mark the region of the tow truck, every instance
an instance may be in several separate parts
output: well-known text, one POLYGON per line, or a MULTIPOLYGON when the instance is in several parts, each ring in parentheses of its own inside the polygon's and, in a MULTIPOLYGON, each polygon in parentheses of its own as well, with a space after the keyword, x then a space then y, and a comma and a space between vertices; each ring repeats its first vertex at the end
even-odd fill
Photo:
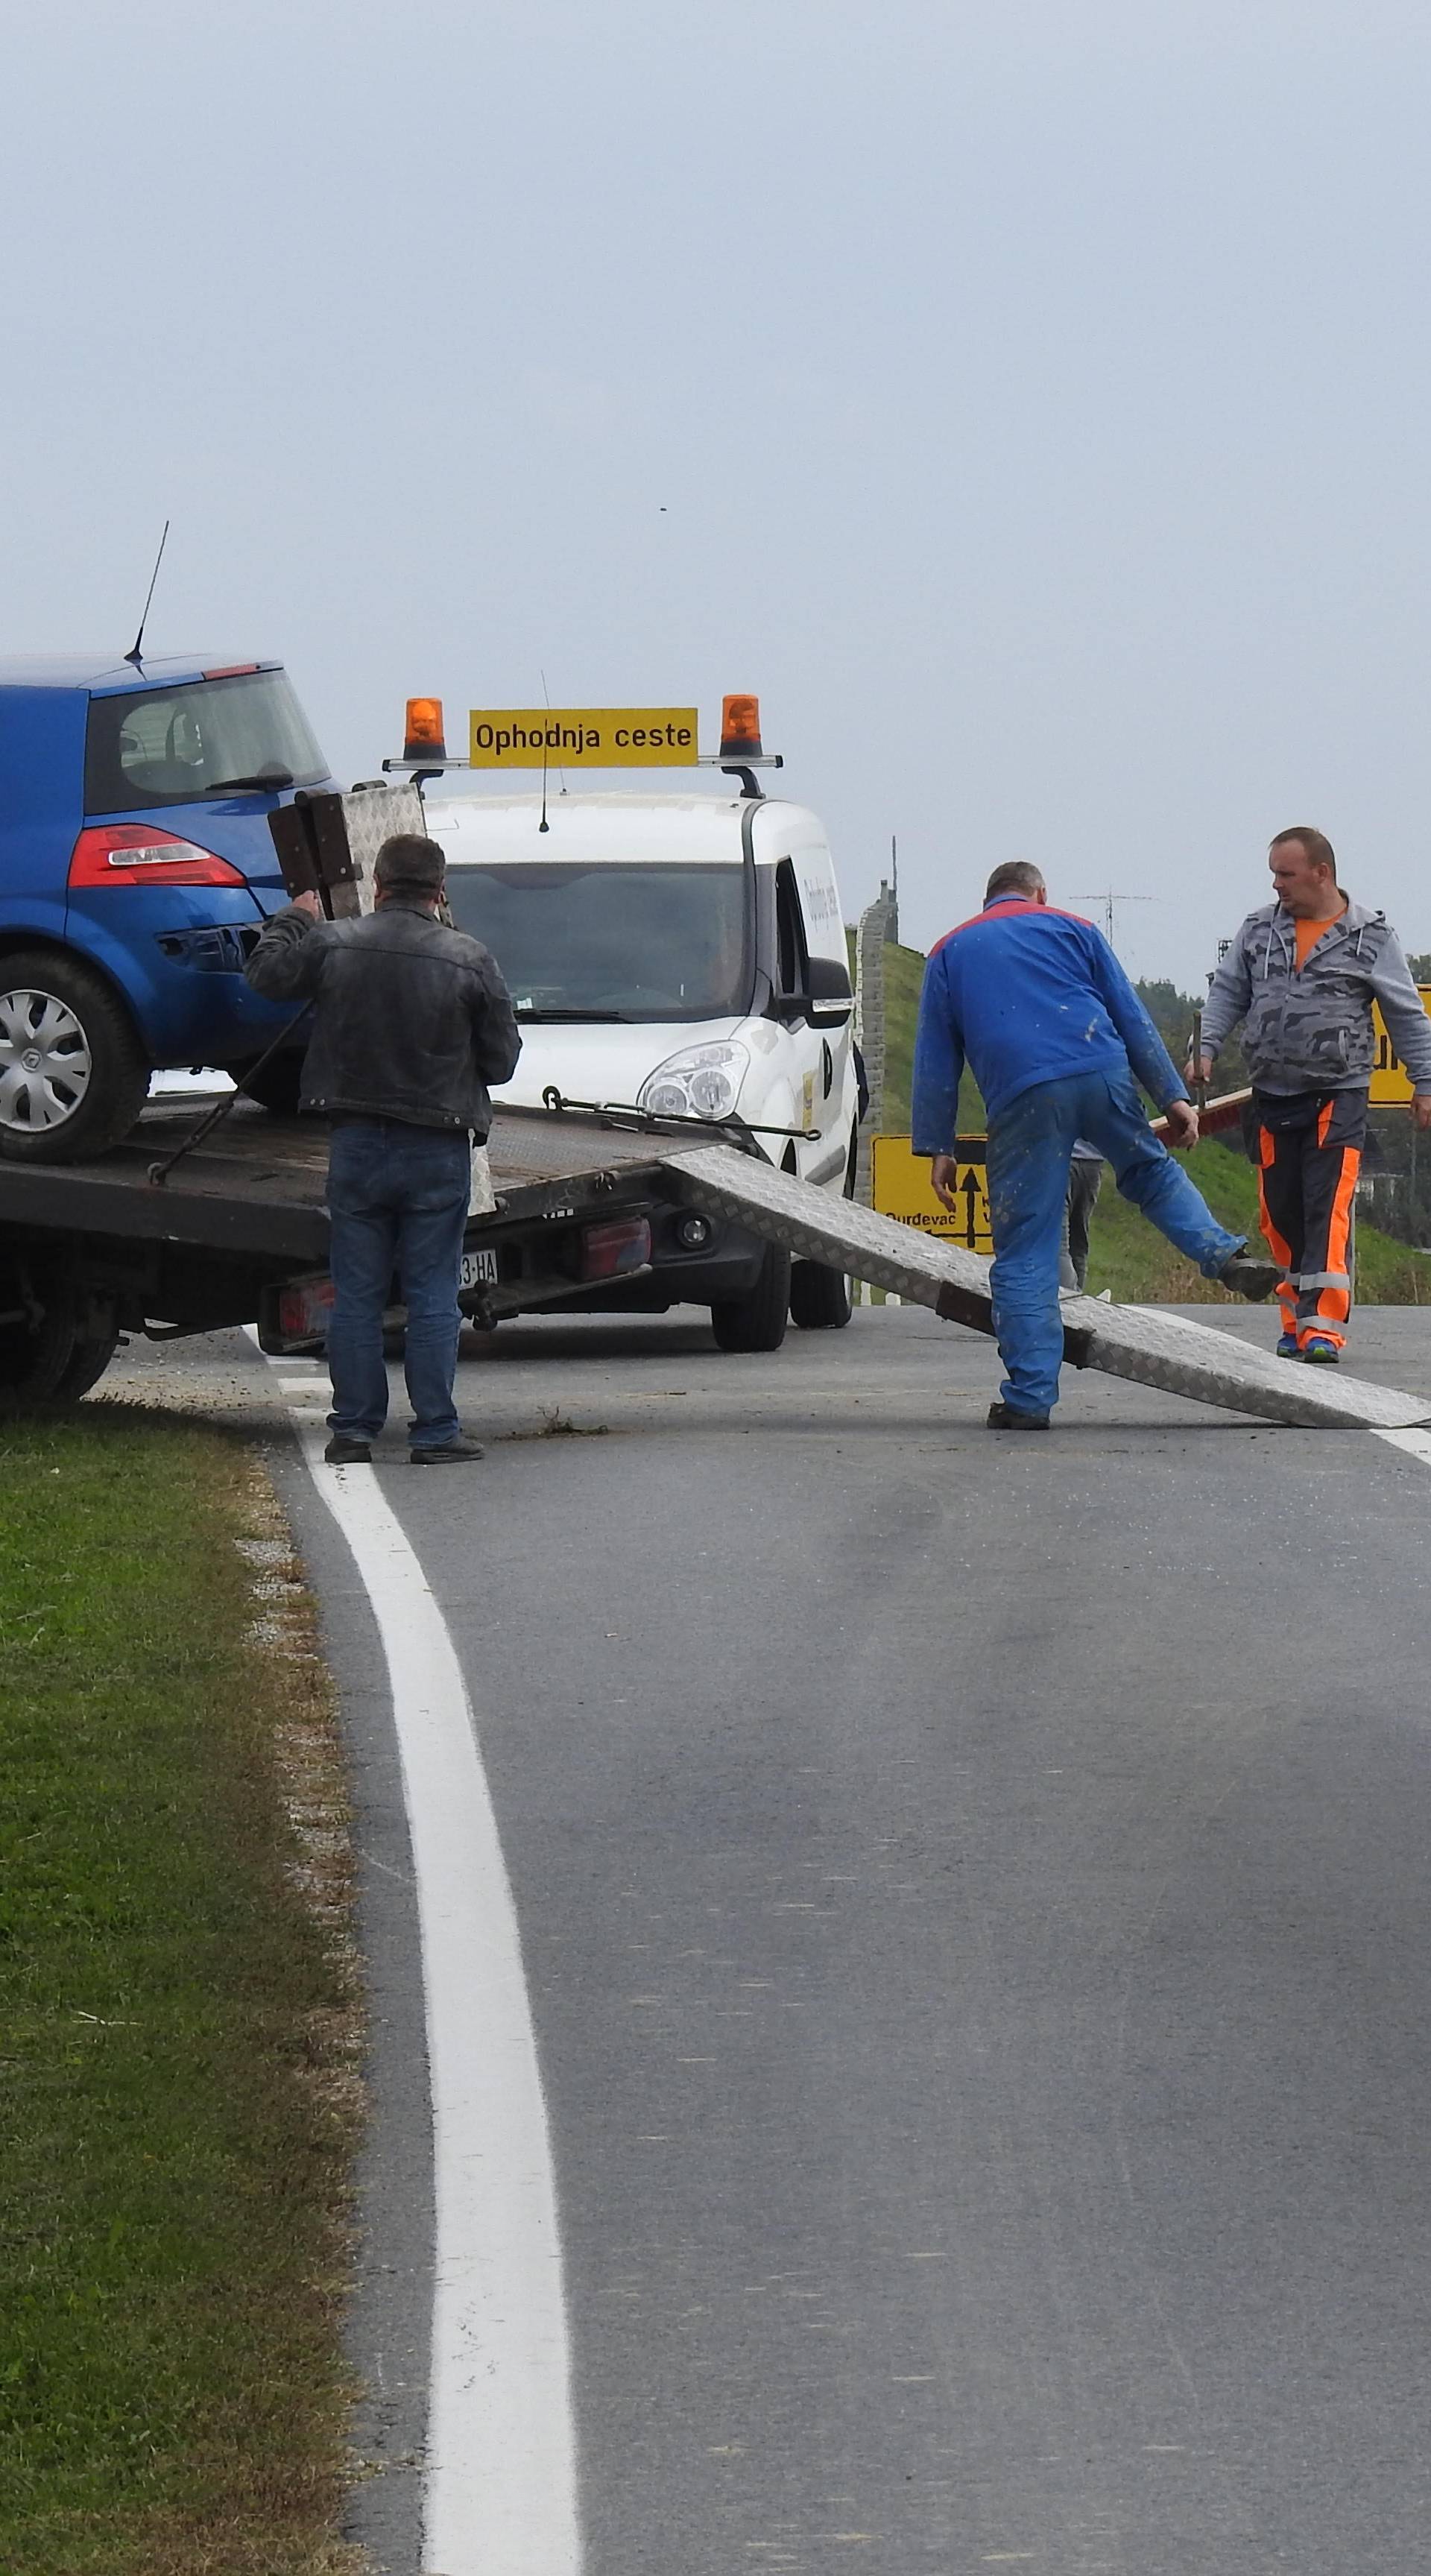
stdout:
MULTIPOLYGON (((326 1136, 320 1122, 275 1116, 240 1094, 220 1098, 196 1123, 192 1100, 151 1102, 121 1145, 90 1161, 0 1163, 0 1406, 74 1403, 99 1381, 125 1333, 160 1342, 257 1321, 261 1346, 272 1354, 321 1350, 332 1291, 327 1274, 326 1136)), ((475 1177, 458 1302, 480 1328, 526 1313, 571 1310, 603 1292, 637 1287, 652 1274, 653 1217, 672 1208, 747 1234, 787 1277, 795 1262, 856 1277, 985 1335, 994 1331, 988 1263, 779 1166, 759 1131, 728 1110, 709 1118, 636 1103, 572 1103, 553 1087, 541 1105, 500 1107, 475 1177)), ((1166 1313, 1073 1298, 1062 1308, 1068 1361, 1278 1423, 1410 1430, 1428 1422, 1426 1399, 1320 1372, 1294 1370, 1227 1333, 1166 1313)), ((297 798, 271 824, 290 891, 321 884, 334 911, 361 906, 368 858, 392 814, 382 799, 414 794, 413 787, 297 798)))

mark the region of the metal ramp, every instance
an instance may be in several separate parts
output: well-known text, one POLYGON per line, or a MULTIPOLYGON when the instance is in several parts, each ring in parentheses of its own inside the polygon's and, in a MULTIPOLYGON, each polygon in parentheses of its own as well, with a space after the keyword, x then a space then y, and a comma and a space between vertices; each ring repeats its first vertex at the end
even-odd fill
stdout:
MULTIPOLYGON (((675 1194, 690 1206, 739 1224, 801 1256, 847 1272, 976 1331, 993 1334, 988 1261, 885 1216, 802 1183, 755 1156, 725 1145, 672 1152, 662 1164, 675 1194)), ((1063 1303, 1066 1362, 1289 1427, 1408 1428, 1431 1423, 1431 1401, 1328 1372, 1293 1367, 1227 1333, 1159 1311, 1080 1298, 1063 1303)))

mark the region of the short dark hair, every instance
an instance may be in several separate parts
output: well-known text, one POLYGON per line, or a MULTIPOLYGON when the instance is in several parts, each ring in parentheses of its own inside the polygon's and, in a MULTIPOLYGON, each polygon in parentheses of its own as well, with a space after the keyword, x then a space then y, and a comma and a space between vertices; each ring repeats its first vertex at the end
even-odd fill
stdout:
POLYGON ((374 865, 374 882, 385 889, 403 887, 432 894, 439 892, 444 884, 446 862, 443 848, 432 839, 414 834, 397 834, 386 839, 379 848, 374 865))
POLYGON ((1045 881, 1041 872, 1033 863, 1017 860, 1004 863, 994 869, 986 886, 984 900, 986 905, 1005 895, 1016 894, 1032 897, 1045 888, 1045 881))
POLYGON ((1289 828, 1276 834, 1269 846, 1274 850, 1295 842, 1303 846, 1310 861, 1315 865, 1325 866, 1336 879, 1336 859, 1332 845, 1325 835, 1311 827, 1300 826, 1289 828))

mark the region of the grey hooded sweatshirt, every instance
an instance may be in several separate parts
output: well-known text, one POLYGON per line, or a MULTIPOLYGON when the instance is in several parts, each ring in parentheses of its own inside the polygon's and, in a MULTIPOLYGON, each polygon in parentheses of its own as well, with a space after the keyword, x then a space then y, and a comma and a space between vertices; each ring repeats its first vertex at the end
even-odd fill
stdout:
POLYGON ((1213 1057, 1239 1021, 1245 1021, 1242 1044, 1255 1087, 1273 1093, 1332 1092, 1368 1088, 1375 1058, 1371 1001, 1379 1002, 1391 1041, 1418 1092, 1431 1092, 1431 1028, 1399 941, 1384 916, 1349 900, 1347 910, 1327 926, 1298 970, 1294 918, 1278 901, 1249 914, 1216 972, 1202 1017, 1202 1052, 1213 1057))

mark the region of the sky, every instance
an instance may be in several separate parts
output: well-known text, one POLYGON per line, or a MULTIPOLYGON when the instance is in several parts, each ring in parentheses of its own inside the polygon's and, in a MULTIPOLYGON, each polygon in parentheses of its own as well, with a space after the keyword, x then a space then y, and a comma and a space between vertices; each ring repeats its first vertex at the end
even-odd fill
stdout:
POLYGON ((1347 887, 1431 950, 1427 696, 1431 670, 1431 353, 1427 325, 1431 14, 1421 7, 1207 0, 880 0, 880 5, 440 0, 57 0, 7 22, 0 208, 7 245, 0 411, 0 653, 129 646, 164 519, 173 523, 146 639, 150 649, 283 657, 338 777, 370 776, 399 742, 405 697, 440 693, 454 749, 472 706, 698 704, 711 747, 723 692, 756 690, 785 788, 828 823, 849 917, 873 897, 898 834, 903 937, 922 947, 976 907, 992 865, 1032 857, 1073 909, 1110 887, 1124 964, 1194 989, 1265 884, 1268 838, 1299 821, 1331 835, 1347 887))

